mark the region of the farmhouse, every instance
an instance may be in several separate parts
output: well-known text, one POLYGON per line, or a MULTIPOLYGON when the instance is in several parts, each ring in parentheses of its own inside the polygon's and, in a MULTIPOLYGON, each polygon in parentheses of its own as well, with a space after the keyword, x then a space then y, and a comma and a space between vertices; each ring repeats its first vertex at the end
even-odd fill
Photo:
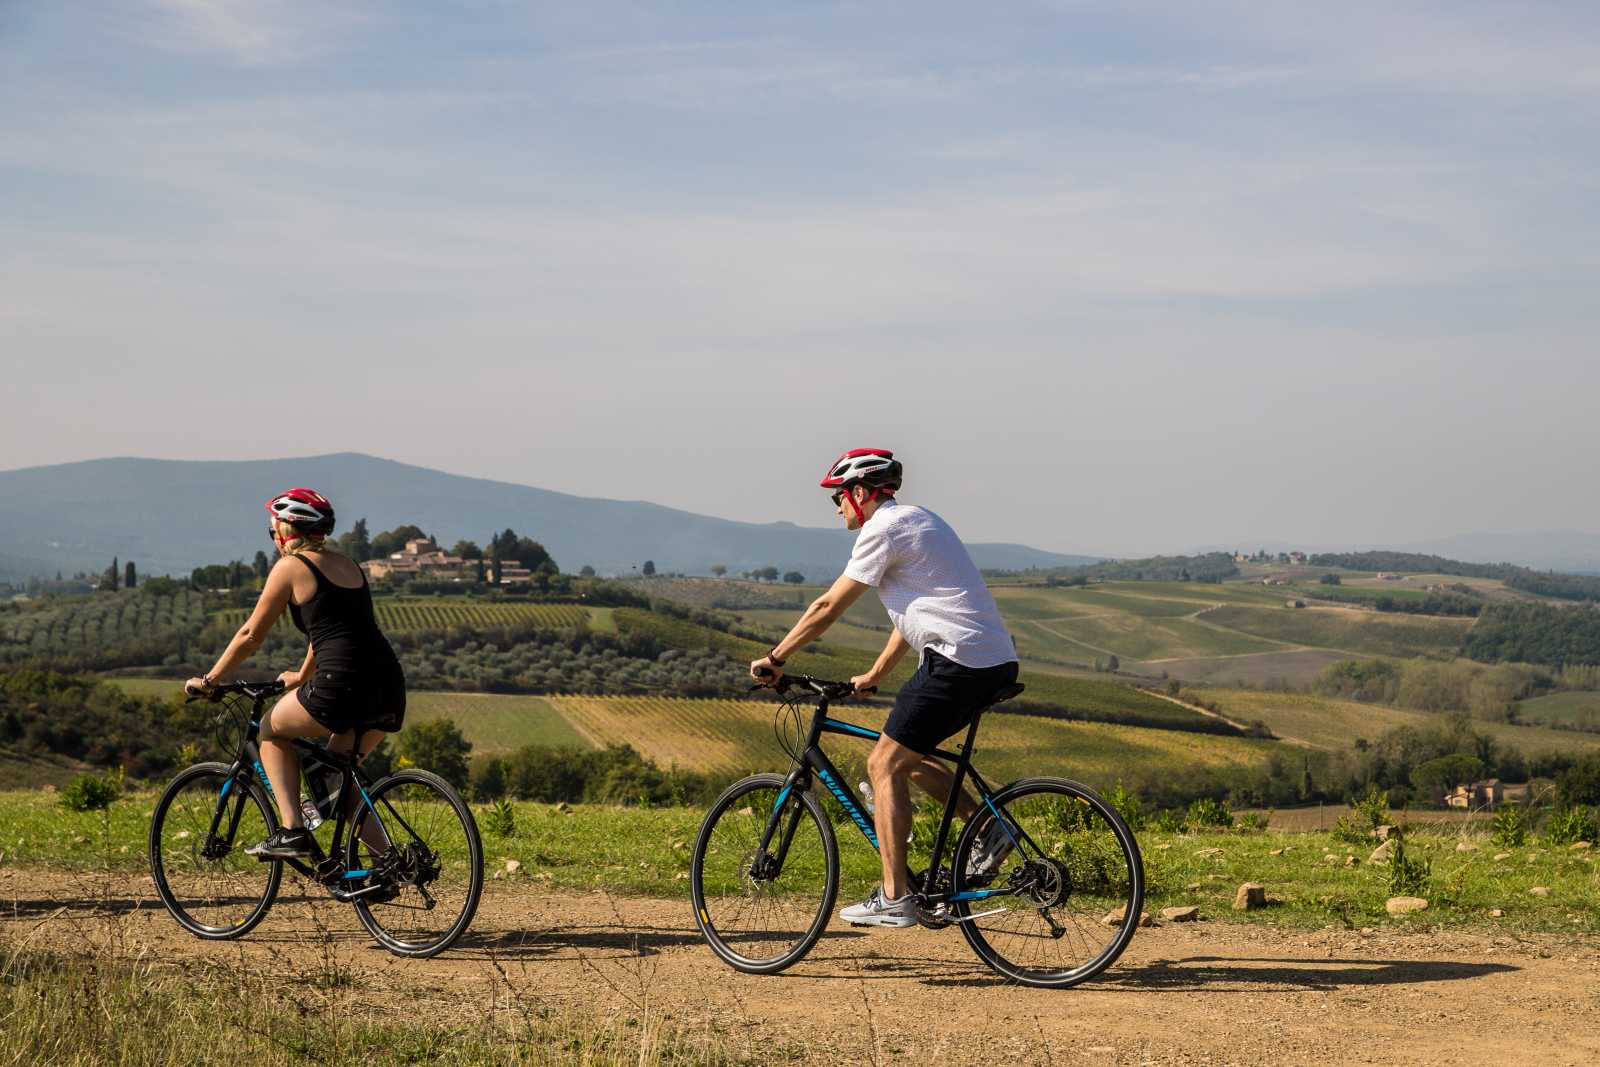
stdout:
POLYGON ((1472 783, 1460 785, 1443 799, 1446 805, 1450 807, 1470 810, 1494 806, 1506 801, 1507 797, 1499 779, 1493 778, 1472 783))
POLYGON ((377 582, 399 579, 423 578, 442 581, 477 581, 476 562, 448 554, 430 539, 414 539, 406 542, 403 550, 392 554, 387 558, 366 561, 360 564, 370 581, 377 582))

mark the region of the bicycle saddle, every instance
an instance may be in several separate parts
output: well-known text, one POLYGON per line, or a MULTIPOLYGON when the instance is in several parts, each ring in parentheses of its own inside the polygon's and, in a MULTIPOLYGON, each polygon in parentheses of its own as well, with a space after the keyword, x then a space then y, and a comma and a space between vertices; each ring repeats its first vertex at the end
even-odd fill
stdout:
POLYGON ((1014 698, 1019 695, 1026 689, 1022 683, 1015 683, 997 689, 986 701, 982 707, 987 708, 1014 698))

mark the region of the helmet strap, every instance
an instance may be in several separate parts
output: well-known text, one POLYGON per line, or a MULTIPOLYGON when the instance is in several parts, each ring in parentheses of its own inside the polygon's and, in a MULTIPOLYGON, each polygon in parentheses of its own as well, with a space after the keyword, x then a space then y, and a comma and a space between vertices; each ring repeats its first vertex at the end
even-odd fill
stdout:
MULTIPOLYGON (((845 491, 844 498, 849 504, 859 524, 865 524, 866 518, 861 508, 854 499, 853 488, 845 491)), ((870 503, 880 497, 882 491, 877 488, 871 488, 869 495, 862 502, 863 504, 870 503)))

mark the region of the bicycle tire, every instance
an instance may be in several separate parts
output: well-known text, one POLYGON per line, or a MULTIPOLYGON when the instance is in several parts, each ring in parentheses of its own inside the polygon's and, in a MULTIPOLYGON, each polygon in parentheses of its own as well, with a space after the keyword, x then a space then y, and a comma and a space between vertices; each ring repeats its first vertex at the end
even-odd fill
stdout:
POLYGON ((989 809, 966 825, 956 847, 954 884, 957 893, 1006 883, 1013 872, 1043 871, 1047 875, 1028 901, 1040 918, 1028 932, 1002 918, 1025 910, 1011 906, 1020 895, 997 895, 984 900, 959 901, 952 905, 964 937, 978 956, 996 972, 1028 986, 1066 988, 1090 980, 1113 964, 1126 948, 1137 927, 1144 896, 1144 874, 1137 841, 1117 811, 1096 792, 1079 783, 1059 778, 1030 778, 1008 784, 990 799, 994 810, 1004 811, 1048 854, 1034 857, 1027 842, 1013 850, 990 879, 974 879, 966 862, 977 839, 995 820, 989 809), (1067 964, 1058 950, 1055 962, 1046 959, 1045 945, 1080 944, 1090 949, 1081 960, 1067 964), (986 924, 981 913, 998 906, 1007 909, 994 922, 986 924), (1026 948, 1035 952, 1033 961, 1015 960, 1026 948), (1108 923, 1118 906, 1123 909, 1120 923, 1108 923), (1059 899, 1057 903, 1040 907, 1041 901, 1059 899), (1031 862, 1039 866, 1022 871, 1031 862))
MULTIPOLYGON (((405 806, 399 816, 410 826, 414 839, 402 845, 422 844, 440 864, 437 876, 424 882, 414 869, 393 879, 398 895, 390 900, 359 899, 352 901, 362 925, 382 946, 395 955, 412 958, 430 958, 448 949, 465 931, 474 917, 484 882, 482 842, 472 812, 455 788, 436 774, 418 769, 403 769, 381 779, 367 791, 372 805, 381 811, 383 823, 396 832, 394 813, 384 805, 405 806), (437 889, 446 870, 452 871, 458 911, 444 928, 419 931, 424 937, 405 937, 394 928, 405 914, 431 914, 435 907, 425 905, 430 889, 437 889), (430 840, 416 828, 426 814, 431 825, 443 818, 446 809, 463 831, 462 841, 446 843, 438 833, 430 840), (429 808, 420 796, 412 800, 394 796, 405 786, 415 786, 433 795, 445 808, 429 808)), ((362 831, 373 809, 363 803, 352 824, 345 854, 349 870, 378 867, 380 856, 363 854, 362 831)))
POLYGON ((238 837, 270 834, 278 825, 276 813, 261 785, 251 777, 243 790, 236 790, 235 804, 251 806, 260 815, 261 826, 244 824, 243 813, 224 854, 213 857, 202 855, 211 818, 218 803, 228 803, 220 795, 232 769, 227 763, 207 762, 184 769, 169 783, 153 810, 148 838, 148 850, 153 882, 164 907, 183 928, 208 941, 240 938, 260 924, 274 902, 282 880, 283 862, 258 860, 243 854, 238 837), (260 883, 260 890, 224 898, 198 891, 200 882, 246 886, 260 883), (181 867, 193 872, 194 888, 172 885, 181 867), (224 921, 207 922, 197 913, 209 899, 218 914, 204 917, 224 921), (192 811, 183 799, 192 789, 198 793, 192 811), (256 871, 266 872, 256 879, 256 871))
POLYGON ((786 777, 778 774, 757 774, 733 783, 714 801, 696 837, 690 865, 691 895, 695 921, 712 952, 735 969, 752 974, 774 974, 798 962, 811 950, 827 926, 838 890, 839 863, 836 837, 820 803, 810 791, 791 790, 784 794, 786 777), (796 873, 795 883, 812 880, 821 867, 820 897, 814 912, 805 904, 795 907, 778 883, 784 871, 769 879, 753 879, 749 869, 769 815, 780 802, 784 806, 777 832, 781 833, 796 804, 804 815, 797 824, 784 870, 796 873), (791 934, 756 925, 768 916, 777 919, 781 910, 790 925, 800 927, 791 934), (770 955, 749 955, 750 946, 773 942, 780 950, 770 955), (725 854, 727 862, 713 863, 711 897, 707 893, 707 862, 725 854), (808 824, 816 830, 817 840, 801 839, 801 829, 808 824), (742 916, 753 911, 751 923, 741 926, 742 916))

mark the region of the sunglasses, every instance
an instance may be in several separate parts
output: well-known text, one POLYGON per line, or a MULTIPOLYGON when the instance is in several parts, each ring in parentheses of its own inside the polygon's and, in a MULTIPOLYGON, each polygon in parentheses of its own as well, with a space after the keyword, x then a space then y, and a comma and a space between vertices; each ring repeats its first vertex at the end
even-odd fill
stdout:
POLYGON ((848 490, 841 489, 831 493, 831 498, 833 503, 836 508, 840 506, 841 502, 847 491, 848 490))

